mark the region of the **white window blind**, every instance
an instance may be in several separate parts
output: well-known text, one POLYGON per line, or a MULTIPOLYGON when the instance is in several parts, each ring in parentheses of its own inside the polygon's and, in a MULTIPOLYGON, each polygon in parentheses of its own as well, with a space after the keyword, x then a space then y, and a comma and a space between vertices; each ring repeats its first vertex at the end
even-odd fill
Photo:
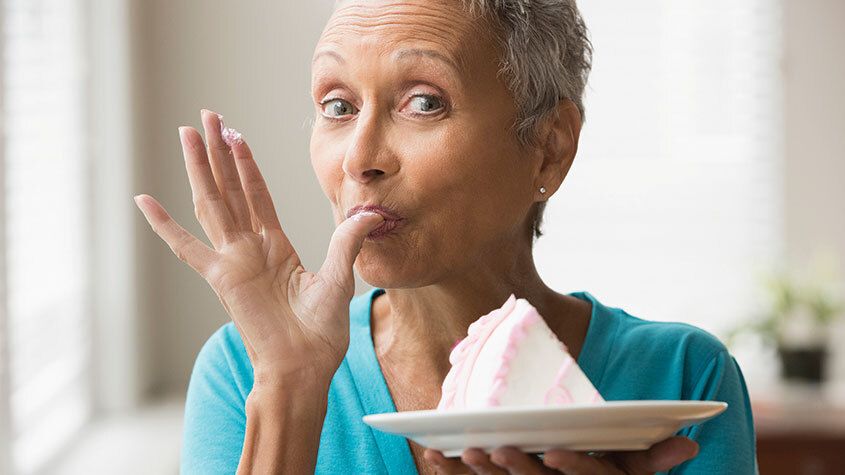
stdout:
POLYGON ((84 39, 82 25, 81 0, 3 0, 3 76, 4 210, 6 253, 7 320, 4 334, 0 336, 8 346, 8 398, 11 417, 7 429, 15 473, 34 473, 69 441, 89 417, 90 409, 90 341, 88 253, 87 179, 84 39))
POLYGON ((780 82, 780 2, 771 0, 644 0, 636 2, 582 0, 578 2, 594 44, 594 66, 586 96, 586 120, 575 162, 559 193, 550 200, 545 217, 545 235, 537 241, 535 253, 540 274, 556 289, 591 291, 600 301, 646 319, 690 322, 718 334, 755 310, 760 272, 771 265, 781 249, 780 198, 781 135, 780 82))

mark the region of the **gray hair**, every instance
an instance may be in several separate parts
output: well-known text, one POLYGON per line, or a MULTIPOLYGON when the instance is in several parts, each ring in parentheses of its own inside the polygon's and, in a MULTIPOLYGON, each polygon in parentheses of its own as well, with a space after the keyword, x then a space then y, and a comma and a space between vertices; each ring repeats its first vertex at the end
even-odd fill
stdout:
MULTIPOLYGON (((514 126, 517 137, 523 146, 536 145, 539 124, 551 114, 556 116, 558 102, 563 99, 569 99, 577 106, 583 122, 585 116, 582 98, 592 64, 592 46, 587 34, 587 29, 574 0, 460 0, 469 12, 491 20, 497 32, 496 38, 501 48, 500 74, 504 75, 517 107, 517 117, 514 126)), ((538 239, 542 234, 540 228, 546 201, 537 202, 533 220, 533 236, 538 239)))

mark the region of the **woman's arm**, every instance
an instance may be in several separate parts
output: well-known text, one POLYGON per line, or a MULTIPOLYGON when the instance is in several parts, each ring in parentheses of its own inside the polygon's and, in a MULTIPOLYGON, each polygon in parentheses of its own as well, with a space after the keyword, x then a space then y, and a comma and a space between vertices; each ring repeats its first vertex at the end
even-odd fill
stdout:
POLYGON ((316 374, 299 376, 292 384, 281 381, 277 386, 253 382, 253 370, 241 337, 232 323, 221 326, 204 344, 196 359, 188 387, 185 410, 180 469, 182 475, 200 474, 205 475, 245 473, 313 473, 322 426, 327 408, 328 389, 331 383, 325 376, 317 379, 316 374))
POLYGON ((314 473, 323 422, 326 414, 329 383, 321 378, 304 378, 290 384, 284 384, 265 387, 254 387, 246 402, 246 431, 243 448, 237 474, 269 473, 314 473))
POLYGON ((749 396, 743 375, 737 363, 727 350, 723 349, 711 358, 696 379, 697 382, 689 399, 723 401, 729 403, 726 411, 713 419, 687 429, 680 434, 687 436, 699 443, 701 448, 699 456, 668 472, 673 475, 684 475, 716 473, 728 473, 740 475, 752 475, 758 473, 754 427, 749 396))
POLYGON ((353 265, 368 234, 385 220, 380 214, 368 211, 348 215, 335 229, 322 267, 316 273, 306 270, 279 222, 270 193, 248 146, 239 134, 225 128, 218 114, 203 109, 202 119, 207 141, 192 127, 180 127, 179 132, 196 215, 211 243, 212 248, 189 233, 150 195, 138 195, 134 199, 152 228, 168 245, 177 257, 201 275, 213 289, 237 328, 254 373, 254 389, 260 390, 250 403, 245 441, 239 471, 268 473, 281 464, 292 467, 313 467, 326 404, 328 383, 344 357, 349 344, 349 304, 355 292, 353 265), (297 436, 292 437, 295 424, 297 436))

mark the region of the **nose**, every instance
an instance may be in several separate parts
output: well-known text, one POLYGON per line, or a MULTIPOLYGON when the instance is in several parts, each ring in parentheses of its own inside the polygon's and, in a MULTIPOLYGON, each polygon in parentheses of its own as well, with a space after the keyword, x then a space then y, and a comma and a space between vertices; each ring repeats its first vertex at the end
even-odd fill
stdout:
POLYGON ((361 183, 368 183, 382 176, 388 176, 398 170, 398 163, 385 138, 386 126, 375 113, 361 111, 356 121, 356 125, 345 154, 342 167, 346 175, 361 183))

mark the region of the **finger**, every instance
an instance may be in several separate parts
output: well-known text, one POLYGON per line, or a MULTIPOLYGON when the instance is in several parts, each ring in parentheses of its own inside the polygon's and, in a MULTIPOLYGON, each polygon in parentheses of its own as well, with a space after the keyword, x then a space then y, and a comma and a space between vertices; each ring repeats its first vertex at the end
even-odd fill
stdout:
POLYGON ((267 259, 271 262, 279 262, 291 259, 298 261, 298 257, 289 239, 281 228, 272 198, 265 181, 254 159, 248 144, 242 140, 231 141, 231 146, 235 161, 251 215, 253 229, 265 235, 271 234, 270 247, 267 259))
POLYGON ((223 125, 222 116, 206 109, 201 109, 201 118, 205 134, 211 167, 216 183, 233 218, 235 225, 239 230, 260 232, 260 229, 254 229, 250 212, 231 150, 229 146, 224 140, 221 131, 223 125))
POLYGON ((154 231, 166 242, 176 256, 205 278, 208 270, 216 259, 217 253, 189 233, 173 220, 164 208, 152 197, 142 193, 134 198, 137 205, 154 231))
POLYGON ((426 449, 423 456, 426 461, 436 469, 438 474, 468 474, 472 473, 468 467, 459 460, 454 458, 447 458, 439 451, 431 449, 426 449))
POLYGON ((550 469, 544 465, 535 457, 525 453, 514 447, 507 446, 495 449, 490 455, 490 461, 497 466, 507 469, 507 473, 515 475, 531 475, 552 473, 550 469))
MULTIPOLYGON (((592 457, 580 452, 558 449, 544 452, 543 464, 551 468, 569 475, 585 475, 603 473, 608 473, 608 469, 607 465, 592 457)), ((616 470, 610 473, 622 473, 616 470)))
POLYGON ((494 475, 507 474, 507 472, 492 462, 489 455, 482 450, 477 448, 471 448, 463 451, 461 457, 461 461, 476 473, 482 475, 494 475))
POLYGON ((336 228, 331 239, 326 259, 319 272, 321 276, 336 284, 341 288, 354 290, 353 266, 368 233, 382 223, 384 219, 380 214, 372 212, 360 212, 345 220, 336 228))
POLYGON ((216 183, 211 169, 201 137, 197 131, 191 127, 179 127, 179 133, 192 192, 196 216, 215 248, 217 249, 234 238, 236 230, 232 217, 216 183))
POLYGON ((244 140, 231 141, 231 149, 235 159, 235 163, 241 182, 242 188, 245 194, 247 202, 252 214, 263 229, 281 230, 281 228, 273 202, 265 181, 253 157, 251 150, 244 140))
POLYGON ((626 454, 619 457, 620 462, 631 471, 646 472, 657 472, 666 471, 698 455, 699 445, 687 437, 675 436, 660 442, 645 451, 639 451, 626 454))

